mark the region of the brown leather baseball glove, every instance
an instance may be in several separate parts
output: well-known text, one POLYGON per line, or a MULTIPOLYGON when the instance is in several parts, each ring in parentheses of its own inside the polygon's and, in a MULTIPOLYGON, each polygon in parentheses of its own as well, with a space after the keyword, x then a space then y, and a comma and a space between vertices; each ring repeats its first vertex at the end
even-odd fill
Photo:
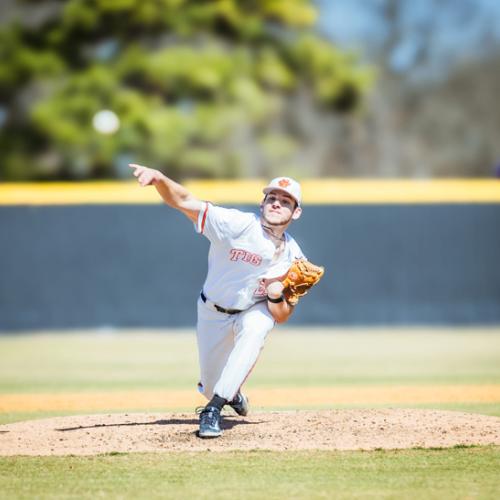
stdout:
POLYGON ((324 273, 324 268, 313 264, 306 260, 301 259, 293 262, 285 278, 282 283, 285 287, 283 291, 285 298, 290 305, 295 306, 298 302, 300 297, 304 296, 312 286, 318 283, 324 273))

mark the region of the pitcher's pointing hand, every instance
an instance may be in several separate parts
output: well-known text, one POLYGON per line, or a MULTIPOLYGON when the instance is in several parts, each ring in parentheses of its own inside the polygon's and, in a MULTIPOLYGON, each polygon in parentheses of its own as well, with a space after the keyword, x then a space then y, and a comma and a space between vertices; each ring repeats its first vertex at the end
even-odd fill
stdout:
POLYGON ((143 187, 151 185, 155 185, 156 182, 161 180, 162 176, 161 172, 157 170, 153 169, 143 166, 135 164, 129 164, 130 168, 134 169, 133 175, 138 179, 139 184, 143 187))

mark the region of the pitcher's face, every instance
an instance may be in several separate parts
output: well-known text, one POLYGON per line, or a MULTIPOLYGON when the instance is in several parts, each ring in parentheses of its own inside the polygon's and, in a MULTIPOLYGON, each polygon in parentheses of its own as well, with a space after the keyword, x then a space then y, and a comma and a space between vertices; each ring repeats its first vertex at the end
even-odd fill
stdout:
POLYGON ((284 226, 290 223, 292 219, 297 219, 300 215, 301 209, 297 205, 295 199, 283 191, 275 190, 268 193, 261 205, 261 213, 263 218, 269 225, 276 226, 284 226))

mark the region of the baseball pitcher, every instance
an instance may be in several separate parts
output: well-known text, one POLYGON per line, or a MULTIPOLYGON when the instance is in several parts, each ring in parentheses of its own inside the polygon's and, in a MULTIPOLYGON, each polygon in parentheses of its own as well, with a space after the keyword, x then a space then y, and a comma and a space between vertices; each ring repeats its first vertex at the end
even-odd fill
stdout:
POLYGON ((300 184, 287 176, 274 179, 263 189, 264 197, 261 203, 259 216, 234 209, 223 208, 197 199, 186 189, 157 170, 136 164, 129 164, 141 186, 154 186, 166 204, 182 212, 193 222, 196 231, 210 240, 207 276, 199 297, 197 307, 197 336, 200 370, 199 390, 209 401, 200 414, 199 438, 212 438, 221 436, 221 410, 227 404, 243 417, 248 414, 248 401, 241 388, 255 364, 268 334, 276 324, 287 321, 298 301, 323 275, 323 269, 308 262, 298 244, 286 231, 291 222, 302 216, 300 184))

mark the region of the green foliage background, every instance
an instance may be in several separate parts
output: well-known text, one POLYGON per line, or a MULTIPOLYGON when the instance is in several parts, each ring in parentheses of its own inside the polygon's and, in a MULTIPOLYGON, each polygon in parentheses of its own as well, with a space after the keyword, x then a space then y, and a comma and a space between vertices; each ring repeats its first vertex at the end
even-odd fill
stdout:
POLYGON ((341 52, 313 32, 317 13, 311 0, 107 0, 27 1, 17 1, 21 12, 47 7, 39 21, 29 23, 20 15, 0 29, 0 148, 2 152, 0 175, 1 180, 110 178, 127 175, 126 164, 132 160, 164 169, 171 177, 230 177, 283 174, 292 169, 307 169, 306 165, 297 165, 297 154, 306 139, 300 112, 293 112, 299 102, 322 113, 346 113, 356 109, 371 81, 370 70, 360 65, 355 56, 341 52), (118 114, 121 126, 115 134, 100 134, 92 126, 92 117, 103 108, 118 114))

